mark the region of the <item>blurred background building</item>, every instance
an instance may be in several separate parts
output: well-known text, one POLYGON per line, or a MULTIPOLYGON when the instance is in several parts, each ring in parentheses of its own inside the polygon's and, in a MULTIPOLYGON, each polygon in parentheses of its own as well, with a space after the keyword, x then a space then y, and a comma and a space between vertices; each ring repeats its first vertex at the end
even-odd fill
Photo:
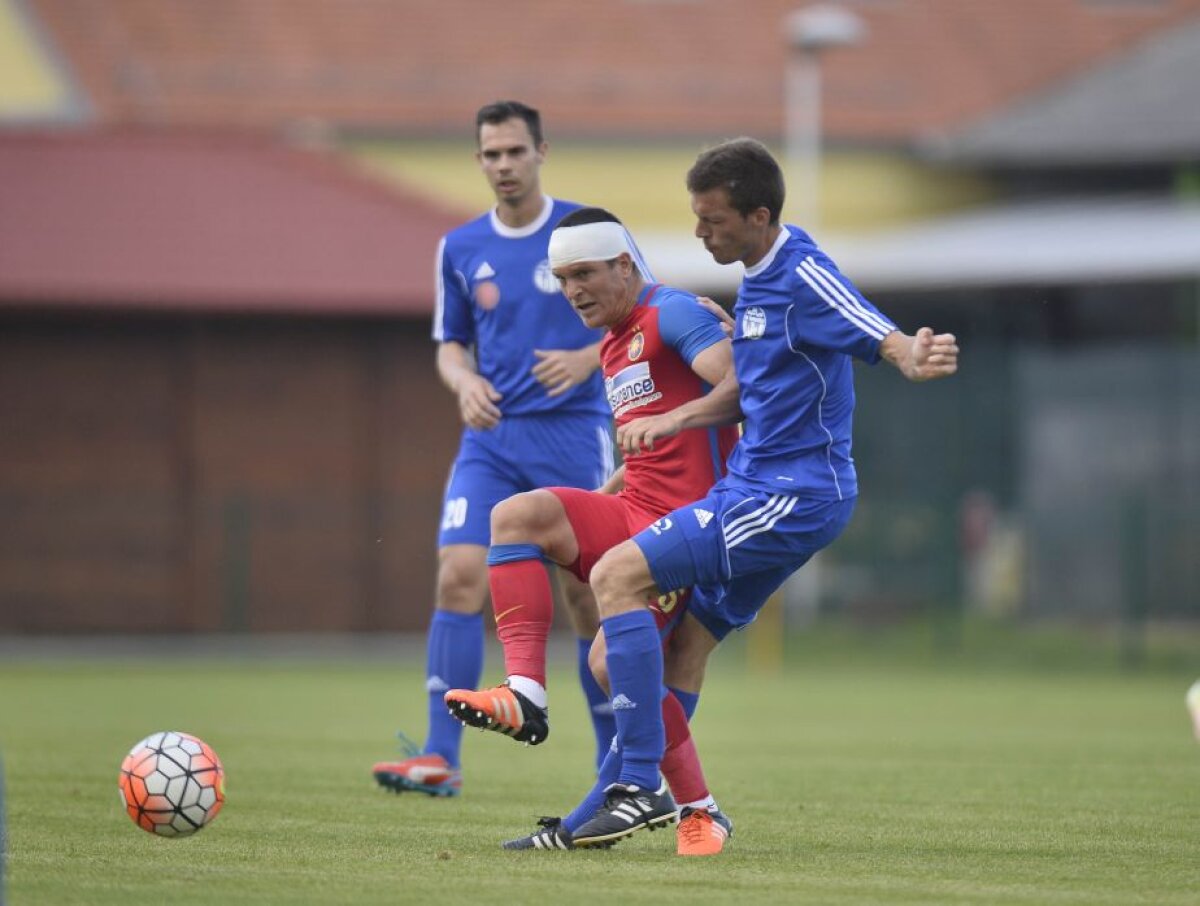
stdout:
POLYGON ((9 631, 390 630, 422 628, 430 607, 440 491, 457 436, 457 414, 435 377, 431 342, 432 258, 439 235, 491 202, 471 159, 473 112, 486 101, 514 96, 541 108, 553 149, 543 179, 553 194, 608 206, 632 226, 659 276, 730 302, 741 268, 714 266, 692 235, 683 174, 703 146, 743 133, 768 141, 789 164, 791 218, 816 199, 806 218, 845 271, 908 330, 927 322, 960 335, 965 366, 956 379, 914 391, 886 369, 860 368, 856 448, 863 494, 852 529, 787 591, 788 613, 797 621, 828 613, 877 622, 978 611, 999 618, 1125 621, 1200 619, 1200 182, 1200 0, 843 0, 814 10, 853 23, 852 40, 795 44, 784 25, 812 5, 778 0, 612 0, 589 4, 376 0, 0 0, 0 629, 9 631), (796 95, 785 87, 799 63, 811 64, 813 93, 796 95), (796 123, 820 156, 797 154, 796 123))

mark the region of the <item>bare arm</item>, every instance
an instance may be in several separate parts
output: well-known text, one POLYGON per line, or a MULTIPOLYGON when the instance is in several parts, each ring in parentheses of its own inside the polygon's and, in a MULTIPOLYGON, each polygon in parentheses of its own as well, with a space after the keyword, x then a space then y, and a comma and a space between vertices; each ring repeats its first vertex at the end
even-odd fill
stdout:
POLYGON ((614 494, 623 489, 625 485, 625 467, 623 463, 614 472, 600 487, 596 489, 597 493, 610 494, 614 494))
POLYGON ((534 350, 535 357, 539 360, 532 370, 533 375, 547 390, 547 395, 553 397, 561 395, 571 388, 585 381, 600 365, 600 342, 574 350, 534 350))
POLYGON ((660 438, 672 436, 685 429, 734 424, 742 419, 738 393, 739 389, 733 365, 731 343, 727 338, 710 346, 697 355, 691 365, 694 372, 713 386, 710 392, 662 414, 633 420, 617 428, 617 441, 624 454, 639 452, 642 448, 653 449, 654 441, 660 438))
POLYGON ((495 404, 503 397, 487 380, 476 372, 470 349, 455 341, 445 341, 438 346, 436 361, 438 374, 444 385, 457 397, 461 418, 467 426, 478 429, 493 429, 501 419, 501 412, 495 404))
POLYGON ((950 376, 956 372, 959 349, 954 334, 935 334, 931 328, 922 326, 913 337, 897 330, 888 334, 880 345, 880 355, 892 364, 910 381, 919 382, 950 376))

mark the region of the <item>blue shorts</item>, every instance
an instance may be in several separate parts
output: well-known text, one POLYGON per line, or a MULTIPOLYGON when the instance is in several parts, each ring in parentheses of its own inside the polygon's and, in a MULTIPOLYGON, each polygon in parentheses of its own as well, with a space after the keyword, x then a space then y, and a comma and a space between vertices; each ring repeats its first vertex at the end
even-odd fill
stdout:
POLYGON ((609 416, 590 413, 556 413, 538 416, 511 416, 503 418, 494 430, 465 429, 447 484, 438 538, 438 547, 455 544, 490 544, 490 513, 495 505, 514 494, 548 486, 558 486, 596 489, 613 473, 613 450, 609 416))
POLYGON ((770 595, 817 552, 832 543, 848 525, 856 500, 815 500, 731 484, 726 478, 713 487, 705 498, 675 510, 632 538, 646 557, 652 574, 660 589, 694 586, 689 612, 718 640, 752 622, 770 595))

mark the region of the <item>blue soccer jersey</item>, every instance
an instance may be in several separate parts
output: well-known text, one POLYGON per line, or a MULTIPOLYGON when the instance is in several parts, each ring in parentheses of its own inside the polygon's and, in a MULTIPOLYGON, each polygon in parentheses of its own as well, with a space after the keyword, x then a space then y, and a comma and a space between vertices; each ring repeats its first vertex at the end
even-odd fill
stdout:
POLYGON ((432 334, 435 341, 453 341, 475 348, 478 372, 503 396, 498 405, 503 416, 529 415, 563 411, 607 413, 608 409, 599 372, 561 396, 551 397, 533 375, 534 350, 578 349, 600 341, 603 331, 587 328, 565 299, 550 268, 547 256, 548 239, 558 220, 581 205, 548 198, 539 219, 521 229, 508 227, 491 211, 446 234, 436 255, 436 304, 432 334))
POLYGON ((843 500, 857 495, 857 480, 850 451, 854 395, 851 356, 873 364, 878 361, 880 342, 896 327, 856 290, 805 232, 794 226, 785 226, 768 254, 746 272, 736 300, 733 351, 744 421, 743 437, 728 461, 730 479, 756 488, 809 498, 843 500))

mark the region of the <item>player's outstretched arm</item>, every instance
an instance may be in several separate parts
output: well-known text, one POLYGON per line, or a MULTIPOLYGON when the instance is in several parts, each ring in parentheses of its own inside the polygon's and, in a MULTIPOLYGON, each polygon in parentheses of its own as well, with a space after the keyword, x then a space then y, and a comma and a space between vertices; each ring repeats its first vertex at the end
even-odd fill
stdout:
POLYGON ((558 396, 585 381, 600 366, 600 342, 574 350, 534 350, 534 354, 538 361, 532 369, 532 374, 547 390, 547 395, 551 397, 558 396))
POLYGON ((617 442, 624 454, 638 453, 642 448, 653 449, 655 440, 674 435, 685 429, 734 424, 743 419, 738 394, 739 389, 733 365, 731 343, 727 338, 710 346, 695 356, 690 367, 705 381, 713 385, 709 393, 662 414, 633 420, 617 428, 617 442))
POLYGON ((954 334, 935 334, 931 328, 922 326, 913 337, 897 330, 887 335, 880 345, 880 355, 892 364, 908 379, 915 382, 921 382, 953 375, 957 370, 959 349, 954 334))
POLYGON ((436 363, 439 375, 443 383, 456 395, 462 420, 469 428, 486 429, 494 428, 500 422, 501 412, 496 405, 503 396, 489 382, 475 371, 472 356, 469 350, 458 342, 446 341, 438 346, 436 363))

